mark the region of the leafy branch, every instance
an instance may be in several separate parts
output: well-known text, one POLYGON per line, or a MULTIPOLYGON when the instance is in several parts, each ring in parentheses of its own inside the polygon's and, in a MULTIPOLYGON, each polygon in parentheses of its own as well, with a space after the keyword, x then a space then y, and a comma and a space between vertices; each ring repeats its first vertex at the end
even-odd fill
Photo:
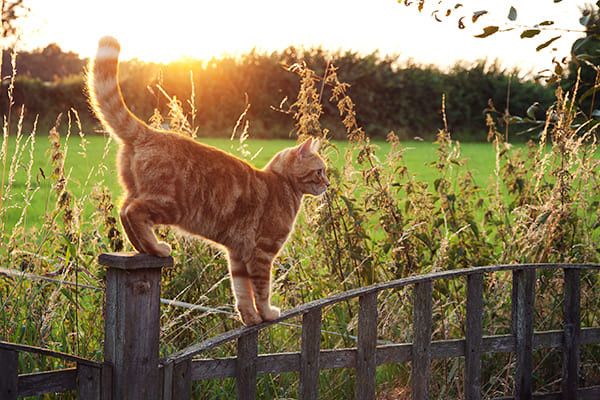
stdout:
MULTIPOLYGON (((574 32, 586 33, 588 29, 572 29, 556 27, 554 20, 544 20, 534 25, 515 24, 518 17, 518 11, 514 6, 510 6, 506 19, 509 21, 503 25, 497 24, 486 26, 481 33, 474 35, 477 38, 486 38, 498 33, 512 31, 516 29, 522 29, 520 36, 521 39, 527 39, 535 37, 544 31, 557 31, 565 33, 574 32)), ((457 22, 459 29, 466 29, 465 22, 470 19, 472 24, 476 24, 482 16, 490 14, 489 10, 481 10, 473 11, 468 14, 462 3, 456 3, 452 6, 444 6, 444 1, 438 1, 435 8, 431 13, 431 17, 438 22, 443 22, 454 14, 459 14, 457 22)), ((398 0, 399 3, 403 3, 407 6, 411 6, 416 5, 419 12, 423 12, 425 8, 425 0, 420 0, 417 2, 409 0, 398 0)), ((536 47, 536 51, 540 51, 548 47, 563 36, 559 35, 551 38, 541 43, 536 47)), ((586 27, 589 21, 589 16, 584 15, 580 20, 580 24, 586 27)), ((600 1, 596 1, 596 5, 600 8, 600 1)), ((559 3, 563 0, 554 0, 554 3, 559 3)))

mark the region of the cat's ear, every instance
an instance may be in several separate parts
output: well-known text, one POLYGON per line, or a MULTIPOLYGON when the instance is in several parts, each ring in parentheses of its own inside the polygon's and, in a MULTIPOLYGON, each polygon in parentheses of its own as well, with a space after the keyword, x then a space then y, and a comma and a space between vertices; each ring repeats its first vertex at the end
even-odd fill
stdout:
POLYGON ((321 142, 319 138, 314 138, 312 142, 311 149, 313 153, 318 153, 321 143, 321 142))
POLYGON ((312 153, 314 152, 313 148, 314 142, 312 137, 309 137, 305 142, 300 145, 298 153, 300 159, 302 159, 307 157, 312 153))

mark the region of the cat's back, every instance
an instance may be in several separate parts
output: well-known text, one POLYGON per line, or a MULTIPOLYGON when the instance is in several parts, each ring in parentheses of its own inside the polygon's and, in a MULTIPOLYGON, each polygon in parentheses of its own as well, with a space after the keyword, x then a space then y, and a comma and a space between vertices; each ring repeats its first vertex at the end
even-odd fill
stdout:
POLYGON ((143 164, 144 168, 161 169, 165 172, 169 171, 172 180, 186 185, 200 180, 196 184, 208 185, 207 188, 217 185, 225 185, 233 180, 238 181, 246 181, 250 179, 256 179, 258 175, 264 175, 264 173, 243 160, 213 146, 199 142, 189 137, 172 132, 153 129, 145 133, 145 137, 133 146, 127 146, 126 152, 134 161, 131 165, 135 168, 143 164))

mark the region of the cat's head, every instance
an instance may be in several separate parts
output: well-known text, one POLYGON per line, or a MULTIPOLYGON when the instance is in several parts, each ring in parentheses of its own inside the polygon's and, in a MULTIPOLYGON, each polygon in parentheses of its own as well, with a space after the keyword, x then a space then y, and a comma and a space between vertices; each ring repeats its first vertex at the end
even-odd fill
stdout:
POLYGON ((305 194, 317 196, 325 192, 329 186, 329 181, 326 175, 326 165, 324 161, 318 153, 319 144, 319 140, 311 137, 301 144, 294 147, 285 149, 276 154, 266 166, 265 170, 276 172, 289 178, 295 188, 305 194))

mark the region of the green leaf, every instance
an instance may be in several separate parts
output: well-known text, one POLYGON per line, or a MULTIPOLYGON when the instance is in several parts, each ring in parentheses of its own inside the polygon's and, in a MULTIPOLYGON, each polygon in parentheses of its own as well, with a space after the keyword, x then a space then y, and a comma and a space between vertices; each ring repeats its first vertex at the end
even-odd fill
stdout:
MULTIPOLYGON (((581 102, 587 98, 588 97, 594 94, 600 90, 600 85, 597 85, 589 89, 584 93, 583 93, 579 99, 579 102, 581 102)), ((592 113, 592 116, 594 116, 594 113, 592 113)), ((594 112, 597 111, 599 110, 594 110, 594 112)))
POLYGON ((587 26, 591 16, 590 14, 582 16, 579 20, 579 23, 583 26, 587 26))
POLYGON ((542 22, 538 25, 543 26, 547 26, 554 25, 554 21, 547 20, 542 22))
POLYGON ((594 36, 588 36, 585 38, 581 38, 576 40, 573 44, 571 50, 571 52, 577 55, 577 53, 581 47, 590 41, 593 37, 594 36))
POLYGON ((488 11, 484 10, 480 10, 482 11, 478 11, 474 12, 472 18, 472 22, 474 23, 482 16, 488 13, 488 11))
POLYGON ((542 31, 538 29, 529 29, 524 31, 523 31, 520 36, 522 38, 531 38, 537 35, 542 31))
POLYGON ((487 26, 489 27, 485 27, 483 33, 479 34, 480 35, 475 35, 475 37, 480 38, 485 38, 497 32, 498 32, 499 28, 498 26, 487 26))
POLYGON ((539 51, 547 47, 562 36, 563 35, 559 35, 543 43, 536 47, 536 51, 539 51))
POLYGON ((539 104, 538 102, 534 102, 527 110, 526 113, 529 118, 533 120, 535 120, 535 111, 539 108, 539 104))
POLYGON ((511 5, 510 10, 508 15, 508 19, 512 21, 515 21, 517 18, 517 10, 512 6, 511 5))

